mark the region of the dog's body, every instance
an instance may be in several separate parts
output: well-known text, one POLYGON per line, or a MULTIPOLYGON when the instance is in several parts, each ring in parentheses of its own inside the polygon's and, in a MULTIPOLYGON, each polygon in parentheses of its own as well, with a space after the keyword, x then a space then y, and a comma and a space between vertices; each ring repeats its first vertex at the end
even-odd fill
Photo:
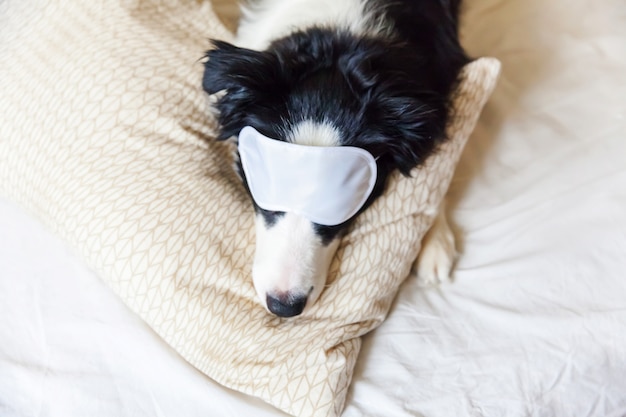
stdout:
MULTIPOLYGON (((235 46, 216 40, 214 49, 209 52, 203 84, 209 94, 219 93, 216 104, 221 129, 219 139, 236 138, 244 127, 250 126, 267 137, 301 145, 318 146, 350 146, 362 148, 376 158, 377 176, 373 190, 359 212, 363 211, 383 192, 388 174, 397 169, 406 174, 425 159, 443 138, 448 114, 448 99, 460 69, 468 61, 457 39, 457 15, 460 0, 265 0, 252 3, 245 10, 235 46)), ((253 281, 261 301, 272 313, 286 317, 299 314, 319 297, 324 287, 329 266, 342 235, 356 215, 339 224, 328 225, 315 223, 299 213, 265 210, 255 200, 257 245, 253 269, 253 281)), ((454 257, 454 239, 441 212, 425 239, 417 268, 421 278, 431 282, 449 277, 454 257)), ((249 184, 240 162, 239 169, 245 185, 249 184)))

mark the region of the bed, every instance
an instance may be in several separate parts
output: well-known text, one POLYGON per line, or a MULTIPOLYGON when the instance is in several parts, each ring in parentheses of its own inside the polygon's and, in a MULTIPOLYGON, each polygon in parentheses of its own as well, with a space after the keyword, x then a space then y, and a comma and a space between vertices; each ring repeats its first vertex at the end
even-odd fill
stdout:
MULTIPOLYGON (((364 338, 344 411, 344 416, 626 416, 626 141, 626 6, 621 0, 608 0, 590 7, 587 2, 566 0, 544 1, 465 0, 461 32, 464 45, 472 56, 495 56, 503 63, 500 83, 484 111, 457 168, 448 197, 447 208, 455 230, 460 254, 452 283, 423 289, 412 275, 405 281, 384 324, 364 338)), ((285 416, 261 400, 221 387, 187 363, 126 307, 108 287, 58 237, 14 203, 0 199, 0 415, 10 417, 43 416, 146 416, 285 416)), ((237 13, 231 2, 218 1, 216 7, 231 28, 237 13)))

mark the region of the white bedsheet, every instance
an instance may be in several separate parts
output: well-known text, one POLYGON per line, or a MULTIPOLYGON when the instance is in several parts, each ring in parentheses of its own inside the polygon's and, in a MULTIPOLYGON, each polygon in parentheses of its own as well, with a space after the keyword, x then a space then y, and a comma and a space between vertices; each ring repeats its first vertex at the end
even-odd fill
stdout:
MULTIPOLYGON (((462 35, 471 55, 494 55, 504 62, 501 82, 466 149, 451 189, 449 209, 459 240, 460 255, 453 284, 423 290, 412 277, 405 283, 387 321, 365 340, 344 415, 349 416, 626 416, 626 3, 622 0, 587 1, 575 0, 467 0, 462 35)), ((117 299, 58 239, 14 205, 0 199, 0 416, 118 417, 281 416, 279 412, 258 400, 224 389, 201 375, 176 355, 117 299)))

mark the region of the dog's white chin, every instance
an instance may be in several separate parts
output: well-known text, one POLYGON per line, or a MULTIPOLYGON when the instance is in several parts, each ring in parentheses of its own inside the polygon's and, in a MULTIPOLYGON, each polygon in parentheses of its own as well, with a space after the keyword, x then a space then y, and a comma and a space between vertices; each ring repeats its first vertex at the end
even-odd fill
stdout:
POLYGON ((316 234, 312 222, 294 213, 285 213, 272 225, 268 227, 261 215, 257 215, 255 220, 256 230, 256 249, 252 274, 254 285, 262 305, 268 309, 267 301, 268 296, 306 299, 305 310, 312 306, 319 297, 325 285, 330 264, 338 247, 339 240, 335 239, 327 245, 323 244, 321 238, 316 234))

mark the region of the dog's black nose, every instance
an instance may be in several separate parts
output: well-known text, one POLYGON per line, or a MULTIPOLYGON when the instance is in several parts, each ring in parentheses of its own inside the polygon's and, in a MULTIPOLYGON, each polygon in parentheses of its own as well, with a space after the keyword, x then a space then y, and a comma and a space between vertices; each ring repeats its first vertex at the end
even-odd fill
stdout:
POLYGON ((274 314, 280 317, 292 317, 301 314, 307 302, 307 296, 299 296, 295 297, 287 295, 275 297, 268 294, 266 300, 268 309, 274 314))

